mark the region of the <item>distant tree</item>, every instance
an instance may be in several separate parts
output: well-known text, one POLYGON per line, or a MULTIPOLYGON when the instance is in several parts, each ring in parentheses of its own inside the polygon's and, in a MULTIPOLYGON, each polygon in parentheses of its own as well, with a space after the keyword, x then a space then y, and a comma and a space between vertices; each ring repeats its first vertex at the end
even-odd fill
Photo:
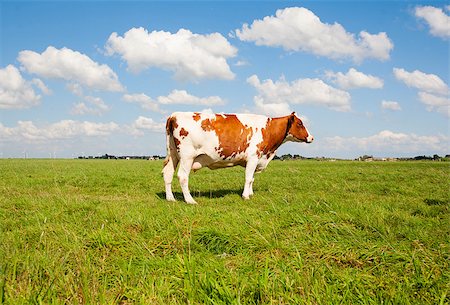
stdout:
POLYGON ((285 154, 281 156, 281 160, 290 160, 294 157, 290 154, 285 154))
POLYGON ((360 156, 358 159, 359 161, 363 161, 372 160, 373 158, 373 156, 369 155, 363 155, 364 156, 360 156))

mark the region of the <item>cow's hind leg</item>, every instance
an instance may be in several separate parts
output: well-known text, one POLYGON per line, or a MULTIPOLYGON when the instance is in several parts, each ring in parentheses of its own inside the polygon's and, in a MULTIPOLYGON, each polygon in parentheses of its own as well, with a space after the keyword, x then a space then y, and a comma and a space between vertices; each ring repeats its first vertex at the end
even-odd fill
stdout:
POLYGON ((185 201, 189 204, 195 204, 197 203, 190 194, 188 186, 189 176, 194 160, 194 158, 182 158, 180 161, 180 166, 178 170, 178 176, 182 190, 185 201))
POLYGON ((164 162, 163 174, 165 185, 166 196, 166 200, 171 201, 175 201, 174 194, 173 196, 172 189, 172 182, 174 173, 179 161, 178 157, 174 154, 170 153, 164 162))

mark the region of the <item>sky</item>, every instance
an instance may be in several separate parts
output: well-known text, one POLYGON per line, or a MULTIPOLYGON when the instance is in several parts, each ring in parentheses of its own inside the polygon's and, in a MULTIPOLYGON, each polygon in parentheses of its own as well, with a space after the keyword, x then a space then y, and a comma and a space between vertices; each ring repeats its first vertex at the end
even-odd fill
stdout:
POLYGON ((120 155, 166 155, 164 121, 174 111, 213 111, 219 113, 256 113, 274 117, 287 115, 295 111, 315 137, 314 143, 284 143, 276 154, 297 154, 308 157, 332 157, 353 159, 363 155, 382 157, 411 157, 419 155, 450 154, 449 44, 450 38, 450 5, 443 1, 138 1, 16 1, 0 0, 0 158, 71 158, 79 156, 120 155))

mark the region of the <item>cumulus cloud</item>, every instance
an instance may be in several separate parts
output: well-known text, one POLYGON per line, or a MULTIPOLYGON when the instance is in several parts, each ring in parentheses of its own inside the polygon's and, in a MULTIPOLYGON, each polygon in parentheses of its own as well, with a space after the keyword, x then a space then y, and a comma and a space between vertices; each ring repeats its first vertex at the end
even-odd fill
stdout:
POLYGON ((130 103, 134 103, 138 104, 144 109, 149 110, 155 112, 159 112, 161 113, 162 111, 157 103, 150 97, 143 93, 139 94, 127 94, 123 95, 122 99, 127 102, 130 103))
POLYGON ((365 31, 361 31, 356 39, 355 34, 347 32, 343 26, 338 23, 331 24, 323 23, 318 16, 306 8, 300 7, 292 7, 283 9, 277 10, 275 16, 267 16, 260 20, 254 20, 251 25, 244 24, 242 28, 235 31, 237 37, 243 41, 253 41, 256 45, 260 45, 276 47, 281 47, 288 51, 302 51, 334 59, 350 58, 357 62, 370 58, 381 60, 385 60, 389 59, 389 53, 393 48, 393 44, 386 33, 371 34, 365 31))
POLYGON ((255 112, 269 116, 277 117, 286 115, 292 113, 290 105, 287 103, 265 103, 261 100, 259 99, 255 99, 255 112))
POLYGON ((327 71, 325 76, 341 88, 344 89, 366 88, 377 89, 382 88, 384 84, 383 80, 377 77, 371 75, 365 74, 351 67, 347 73, 327 71))
POLYGON ((261 82, 256 75, 252 75, 246 81, 258 91, 258 95, 254 97, 255 105, 259 108, 264 108, 266 105, 269 109, 276 108, 278 104, 283 111, 288 110, 290 104, 301 104, 320 105, 338 111, 350 111, 351 107, 350 102, 350 93, 337 89, 328 85, 321 80, 308 78, 295 80, 296 81, 289 82, 282 78, 275 82, 270 79, 265 80, 261 82))
POLYGON ((18 121, 16 127, 6 127, 0 123, 0 138, 4 141, 8 141, 43 142, 53 140, 59 140, 68 139, 80 136, 86 136, 91 137, 108 135, 120 128, 115 122, 103 123, 98 123, 85 121, 63 120, 58 122, 44 126, 38 127, 31 121, 18 121))
POLYGON ((434 111, 450 117, 450 102, 449 95, 450 91, 446 83, 439 77, 433 74, 427 74, 417 70, 410 72, 405 71, 404 69, 394 68, 394 74, 397 79, 405 83, 407 86, 415 88, 419 90, 418 95, 419 101, 423 103, 426 107, 427 111, 434 111))
POLYGON ((160 105, 170 105, 174 104, 183 105, 196 105, 211 106, 224 105, 225 101, 218 96, 198 97, 190 94, 184 90, 179 90, 175 89, 166 96, 159 96, 155 99, 152 98, 143 93, 139 94, 126 94, 121 98, 126 102, 139 104, 142 108, 156 112, 164 113, 166 111, 160 110, 160 105))
POLYGON ((61 79, 87 87, 91 89, 119 92, 124 90, 115 73, 110 67, 105 64, 100 64, 94 61, 84 54, 67 48, 58 49, 50 45, 45 51, 40 54, 36 52, 28 50, 21 51, 18 56, 18 60, 26 71, 44 78, 61 79))
POLYGON ((157 99, 158 103, 166 105, 173 104, 197 105, 205 105, 209 106, 224 105, 225 101, 218 96, 200 97, 195 96, 190 94, 184 90, 178 90, 174 89, 169 95, 165 96, 159 96, 157 99))
POLYGON ((32 83, 36 84, 38 87, 42 86, 40 90, 44 93, 50 93, 44 89, 46 88, 42 81, 37 79, 31 82, 24 79, 18 69, 12 65, 8 65, 6 68, 0 69, 0 109, 18 109, 29 108, 40 104, 41 96, 35 92, 32 86, 32 83))
POLYGON ((387 130, 384 130, 374 135, 366 137, 343 137, 337 136, 324 139, 325 144, 330 150, 343 151, 364 151, 374 153, 378 152, 415 154, 420 153, 435 153, 448 154, 448 144, 450 137, 443 135, 422 135, 399 133, 387 130))
POLYGON ((440 96, 432 94, 425 92, 419 92, 418 95, 419 99, 422 103, 426 105, 427 112, 428 111, 434 111, 445 115, 450 118, 450 100, 448 96, 440 96))
POLYGON ((81 85, 76 83, 70 83, 66 85, 66 88, 75 95, 82 97, 84 95, 84 91, 81 85))
POLYGON ((436 75, 432 74, 427 74, 418 70, 411 72, 405 70, 400 68, 394 68, 393 71, 396 78, 401 81, 405 83, 407 86, 415 88, 426 92, 445 95, 449 93, 449 88, 441 78, 436 75))
MULTIPOLYGON (((447 39, 450 37, 450 16, 445 13, 442 8, 438 8, 431 6, 419 6, 415 8, 415 16, 424 20, 428 25, 430 29, 430 33, 435 36, 447 39)), ((446 8, 449 10, 449 7, 446 8)))
POLYGON ((84 102, 80 102, 74 105, 71 111, 72 114, 79 115, 89 114, 94 115, 100 115, 110 110, 110 108, 101 98, 97 97, 87 96, 83 96, 84 102))
POLYGON ((129 126, 128 127, 128 131, 131 135, 140 136, 144 135, 144 131, 156 132, 161 133, 165 131, 165 123, 160 123, 156 122, 151 118, 146 117, 142 116, 140 116, 129 126))
POLYGON ((234 65, 239 67, 244 66, 248 66, 249 64, 247 61, 243 60, 238 60, 234 65))
POLYGON ((381 108, 383 109, 396 111, 400 111, 401 109, 401 107, 398 102, 394 101, 389 101, 383 100, 381 103, 381 108))
POLYGON ((35 78, 33 79, 32 79, 31 83, 40 89, 40 90, 43 94, 48 95, 52 94, 52 92, 45 84, 42 80, 35 78))
POLYGON ((235 75, 230 69, 226 59, 236 56, 237 49, 231 45, 225 37, 218 33, 214 33, 206 35, 197 34, 185 29, 181 29, 177 32, 173 34, 169 32, 161 31, 155 31, 149 32, 145 29, 141 27, 131 29, 121 36, 114 32, 110 36, 105 47, 108 55, 118 54, 126 61, 130 70, 135 73, 153 67, 159 68, 175 72, 175 78, 183 80, 188 80, 211 79, 215 78, 224 79, 233 79, 235 75))

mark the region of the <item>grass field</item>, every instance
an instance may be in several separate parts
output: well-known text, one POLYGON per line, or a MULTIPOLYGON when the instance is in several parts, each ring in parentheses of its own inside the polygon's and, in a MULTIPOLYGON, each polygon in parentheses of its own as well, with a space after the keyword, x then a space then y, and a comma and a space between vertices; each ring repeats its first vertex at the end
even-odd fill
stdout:
POLYGON ((273 161, 264 173, 256 176, 254 187, 255 195, 249 202, 240 198, 244 180, 243 168, 235 168, 215 171, 203 170, 191 175, 190 188, 199 205, 184 205, 178 183, 173 184, 177 203, 165 202, 161 173, 162 161, 124 160, 0 160, 0 303, 9 304, 343 304, 449 304, 450 204, 449 186, 450 163, 442 162, 353 162, 273 161))

